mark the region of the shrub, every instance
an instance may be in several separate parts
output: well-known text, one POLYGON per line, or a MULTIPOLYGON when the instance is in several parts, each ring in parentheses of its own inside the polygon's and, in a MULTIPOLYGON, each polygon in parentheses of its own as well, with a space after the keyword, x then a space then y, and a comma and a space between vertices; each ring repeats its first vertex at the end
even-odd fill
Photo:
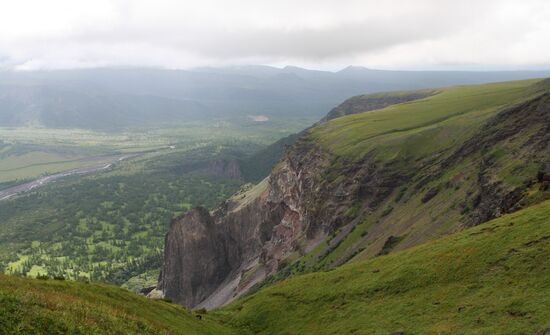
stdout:
POLYGON ((381 217, 384 217, 388 215, 393 211, 393 207, 391 206, 387 207, 381 214, 381 217))

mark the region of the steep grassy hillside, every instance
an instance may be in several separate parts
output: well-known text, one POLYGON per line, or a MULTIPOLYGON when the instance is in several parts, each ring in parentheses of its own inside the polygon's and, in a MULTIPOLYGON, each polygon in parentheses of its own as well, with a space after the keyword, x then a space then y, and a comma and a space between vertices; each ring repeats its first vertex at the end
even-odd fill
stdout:
POLYGON ((331 271, 305 275, 289 279, 241 300, 217 312, 222 317, 244 333, 257 334, 392 334, 399 331, 408 334, 533 334, 550 326, 550 268, 548 262, 550 255, 550 200, 543 203, 433 242, 367 261, 346 265, 331 271))
POLYGON ((437 90, 416 90, 412 91, 397 91, 374 93, 356 96, 348 99, 330 111, 321 121, 322 122, 327 121, 344 116, 361 113, 368 111, 380 109, 393 105, 412 101, 424 98, 436 94, 437 90))
POLYGON ((550 257, 550 200, 456 234, 403 251, 343 266, 334 270, 293 277, 240 300, 222 309, 210 311, 199 320, 195 314, 168 302, 150 300, 110 285, 66 281, 29 279, 0 275, 0 334, 7 334, 255 334, 390 334, 397 332, 408 334, 537 334, 550 326, 550 312, 547 307, 550 303, 550 268, 547 261, 550 257))
POLYGON ((500 215, 550 198, 550 191, 537 180, 537 173, 545 168, 550 160, 550 80, 533 80, 480 85, 445 88, 426 98, 364 113, 337 118, 314 128, 303 141, 309 146, 320 147, 327 163, 323 179, 327 189, 340 189, 349 196, 338 202, 340 214, 354 228, 336 232, 337 239, 329 238, 312 254, 294 267, 330 268, 353 259, 363 259, 409 247, 465 227, 481 223, 500 215), (359 183, 359 190, 352 188, 359 183))
POLYGON ((213 335, 234 334, 230 330, 212 321, 206 315, 200 320, 194 315, 179 306, 167 302, 150 300, 114 286, 70 281, 26 279, 0 274, 0 334, 43 334, 47 335, 60 334, 166 334, 213 335))

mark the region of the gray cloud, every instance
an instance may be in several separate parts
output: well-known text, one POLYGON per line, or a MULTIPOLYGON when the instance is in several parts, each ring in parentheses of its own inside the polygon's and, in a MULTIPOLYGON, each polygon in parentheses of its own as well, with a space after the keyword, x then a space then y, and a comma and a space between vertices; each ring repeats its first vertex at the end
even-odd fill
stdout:
POLYGON ((23 4, 13 3, 0 16, 0 45, 0 66, 23 68, 57 68, 120 65, 139 65, 177 68, 207 65, 250 63, 278 64, 291 63, 313 66, 333 66, 341 64, 353 64, 388 68, 420 67, 427 68, 448 67, 503 66, 524 67, 548 65, 550 57, 550 47, 546 40, 550 33, 550 3, 542 0, 470 1, 419 0, 415 1, 340 1, 318 0, 238 1, 204 0, 199 3, 170 0, 147 1, 101 0, 86 3, 77 1, 53 0, 52 5, 43 9, 45 19, 26 18, 24 6, 31 8, 40 1, 22 0, 23 4), (75 1, 84 7, 74 6, 75 1))

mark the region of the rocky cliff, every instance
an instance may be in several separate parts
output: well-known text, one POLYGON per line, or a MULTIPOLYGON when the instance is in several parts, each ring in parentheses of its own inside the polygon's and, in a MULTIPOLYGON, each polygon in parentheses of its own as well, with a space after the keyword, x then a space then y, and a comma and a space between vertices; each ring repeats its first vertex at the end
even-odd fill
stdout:
MULTIPOLYGON (((331 219, 327 216, 322 223, 311 219, 324 217, 323 214, 312 211, 310 205, 319 201, 319 197, 331 197, 318 192, 319 178, 324 162, 323 157, 307 143, 301 142, 290 151, 276 168, 271 176, 254 187, 243 190, 229 199, 214 211, 210 213, 204 208, 195 208, 184 215, 174 219, 166 237, 165 252, 165 260, 158 287, 169 298, 188 307, 211 307, 220 305, 230 301, 278 270, 283 260, 292 252, 304 252, 310 249, 328 234, 331 219), (308 154, 308 158, 304 159, 300 153, 308 154)), ((328 206, 323 212, 330 211, 328 206)))
MULTIPOLYGON (((269 177, 254 187, 242 190, 213 211, 197 208, 173 220, 166 238, 164 263, 158 285, 164 296, 188 307, 215 307, 233 300, 268 278, 281 278, 292 273, 331 268, 352 260, 371 257, 406 248, 468 226, 477 224, 550 196, 548 188, 544 189, 545 165, 550 159, 550 97, 546 86, 526 84, 518 97, 496 101, 494 107, 472 108, 450 117, 434 116, 434 122, 427 124, 424 120, 416 127, 390 132, 379 131, 378 136, 366 135, 368 128, 351 139, 340 136, 338 142, 325 140, 343 125, 348 133, 367 117, 366 127, 380 118, 376 113, 371 116, 356 115, 348 127, 347 118, 339 123, 330 122, 309 131, 288 149, 269 177), (343 142, 347 148, 360 142, 361 156, 336 149, 343 142)), ((458 93, 451 91, 417 102, 421 107, 430 108, 436 102, 458 93)), ((418 106, 398 106, 391 113, 405 113, 418 106)), ((462 98, 464 104, 477 96, 469 95, 462 98)))

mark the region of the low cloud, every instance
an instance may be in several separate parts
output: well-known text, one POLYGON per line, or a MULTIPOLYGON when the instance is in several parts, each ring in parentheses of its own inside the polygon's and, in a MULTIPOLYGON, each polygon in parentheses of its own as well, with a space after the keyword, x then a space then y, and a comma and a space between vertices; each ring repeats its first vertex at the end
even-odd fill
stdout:
POLYGON ((107 0, 85 1, 54 0, 50 1, 22 0, 4 5, 0 17, 0 67, 24 69, 111 66, 157 66, 169 68, 184 68, 196 66, 252 63, 273 64, 295 64, 316 67, 334 67, 349 64, 388 68, 478 68, 483 66, 522 68, 547 66, 550 62, 550 44, 546 42, 550 34, 550 2, 542 0, 524 0, 446 1, 442 0, 396 1, 339 1, 317 0, 239 1, 205 0, 198 2, 167 0, 107 0))

